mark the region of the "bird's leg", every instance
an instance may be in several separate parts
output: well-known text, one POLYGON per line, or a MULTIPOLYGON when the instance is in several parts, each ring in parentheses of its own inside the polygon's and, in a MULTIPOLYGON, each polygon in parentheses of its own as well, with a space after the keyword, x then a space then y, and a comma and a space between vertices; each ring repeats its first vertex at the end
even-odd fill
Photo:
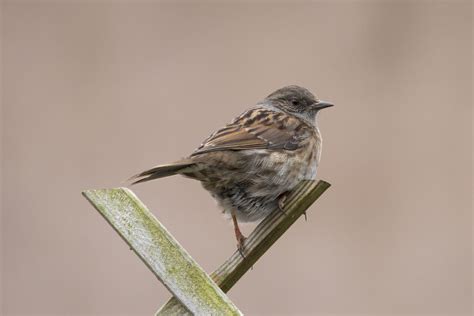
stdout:
POLYGON ((237 246, 238 250, 242 256, 243 257, 245 258, 243 253, 244 245, 246 238, 242 233, 239 228, 236 216, 234 211, 231 211, 232 218, 234 226, 234 230, 237 242, 237 246))

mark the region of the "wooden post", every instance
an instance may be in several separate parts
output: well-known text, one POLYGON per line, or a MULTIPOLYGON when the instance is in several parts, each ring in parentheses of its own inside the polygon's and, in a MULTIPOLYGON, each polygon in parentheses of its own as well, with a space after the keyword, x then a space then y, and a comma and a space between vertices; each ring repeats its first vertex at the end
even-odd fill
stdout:
POLYGON ((273 244, 309 207, 317 199, 329 188, 330 184, 324 181, 319 182, 307 180, 300 183, 287 198, 283 210, 273 212, 259 224, 246 241, 244 252, 245 258, 237 251, 209 277, 203 270, 179 244, 160 222, 156 219, 141 201, 129 190, 125 188, 94 190, 87 190, 82 193, 127 243, 174 296, 158 311, 156 315, 243 315, 224 293, 228 291, 256 262, 273 244))
POLYGON ((141 201, 129 190, 125 188, 89 190, 82 193, 143 261, 157 277, 181 303, 186 313, 191 313, 197 315, 243 315, 238 309, 164 227, 151 213, 141 201))
MULTIPOLYGON (((286 200, 283 212, 275 211, 265 218, 255 229, 249 236, 245 243, 245 248, 244 252, 245 258, 237 251, 215 271, 211 275, 212 278, 221 289, 225 292, 229 291, 234 284, 242 277, 273 244, 301 215, 305 214, 307 209, 330 187, 330 184, 324 181, 302 181, 292 192, 286 200)), ((189 315, 186 310, 175 297, 171 297, 167 303, 160 308, 156 315, 189 315)))

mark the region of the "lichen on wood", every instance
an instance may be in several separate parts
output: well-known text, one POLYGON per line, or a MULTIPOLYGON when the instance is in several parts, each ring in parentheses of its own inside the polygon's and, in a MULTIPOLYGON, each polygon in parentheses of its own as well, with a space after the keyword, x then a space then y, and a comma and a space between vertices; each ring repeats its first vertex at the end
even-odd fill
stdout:
POLYGON ((181 303, 180 308, 186 313, 191 313, 197 315, 243 315, 222 291, 155 217, 139 199, 129 189, 123 188, 114 189, 88 190, 82 193, 143 261, 157 277, 181 303))
MULTIPOLYGON (((234 284, 242 277, 273 244, 300 216, 304 214, 311 205, 330 187, 329 183, 322 180, 318 182, 310 180, 306 180, 301 182, 290 194, 286 200, 283 211, 276 210, 264 219, 249 236, 245 243, 244 257, 237 251, 215 271, 211 275, 212 278, 221 289, 225 292, 229 291, 234 284)), ((156 315, 188 315, 189 313, 179 301, 173 297, 157 311, 156 315)))

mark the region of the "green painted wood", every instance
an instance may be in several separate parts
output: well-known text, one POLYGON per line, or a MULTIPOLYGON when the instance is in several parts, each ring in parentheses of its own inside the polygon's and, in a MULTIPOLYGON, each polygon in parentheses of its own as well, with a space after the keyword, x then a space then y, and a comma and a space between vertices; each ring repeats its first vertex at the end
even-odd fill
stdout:
POLYGON ((137 197, 133 192, 125 188, 116 188, 114 189, 88 190, 82 193, 143 261, 157 277, 170 291, 179 302, 184 313, 191 313, 197 315, 243 315, 224 293, 211 279, 137 197))
MULTIPOLYGON (((288 197, 285 203, 284 212, 275 211, 262 221, 249 236, 246 241, 244 254, 245 260, 237 251, 215 271, 211 275, 212 278, 221 289, 225 292, 229 291, 230 289, 285 232, 301 215, 305 214, 306 210, 330 187, 330 184, 324 181, 302 181, 292 192, 288 197)), ((157 311, 156 315, 189 315, 189 313, 183 305, 173 296, 170 300, 157 311)), ((264 285, 262 285, 262 292, 264 289, 264 285)))

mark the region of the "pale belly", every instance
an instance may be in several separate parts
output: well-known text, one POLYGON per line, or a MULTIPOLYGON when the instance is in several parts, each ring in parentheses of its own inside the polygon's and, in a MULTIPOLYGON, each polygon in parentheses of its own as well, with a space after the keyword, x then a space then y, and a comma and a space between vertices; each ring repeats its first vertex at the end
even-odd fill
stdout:
POLYGON ((201 181, 205 189, 216 199, 224 214, 230 216, 231 211, 235 212, 238 220, 242 222, 251 222, 261 220, 278 207, 278 200, 285 194, 292 190, 302 179, 316 179, 317 165, 320 154, 316 142, 311 149, 291 151, 276 151, 270 152, 266 150, 251 150, 231 153, 232 157, 227 152, 214 153, 212 159, 215 164, 216 159, 222 161, 217 166, 214 164, 208 168, 204 167, 199 173, 192 177, 201 181), (230 159, 234 159, 230 164, 225 163, 230 159))

